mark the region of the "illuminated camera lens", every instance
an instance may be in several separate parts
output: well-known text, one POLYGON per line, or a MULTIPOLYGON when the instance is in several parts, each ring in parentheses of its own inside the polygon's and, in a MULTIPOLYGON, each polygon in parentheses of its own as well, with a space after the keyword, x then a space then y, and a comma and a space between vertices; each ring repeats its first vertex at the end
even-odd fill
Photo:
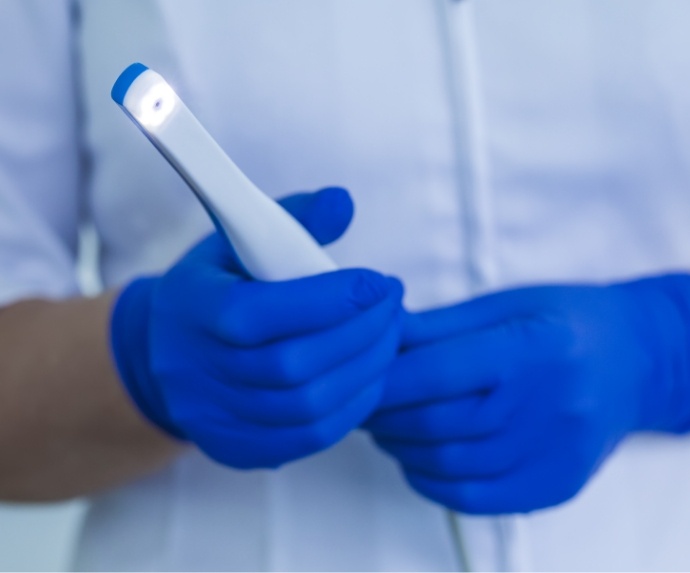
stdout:
POLYGON ((143 126, 150 127, 156 127, 161 125, 170 115, 174 109, 175 105, 175 94, 171 87, 166 83, 162 82, 154 85, 142 96, 139 108, 138 119, 143 126))

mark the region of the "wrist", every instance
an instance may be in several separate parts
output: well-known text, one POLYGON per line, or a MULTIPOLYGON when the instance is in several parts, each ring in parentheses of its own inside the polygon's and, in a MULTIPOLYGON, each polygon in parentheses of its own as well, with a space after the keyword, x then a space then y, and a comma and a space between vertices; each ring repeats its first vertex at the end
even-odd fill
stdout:
POLYGON ((153 424, 174 438, 184 439, 183 435, 168 419, 166 407, 157 382, 151 374, 149 357, 150 351, 149 329, 151 301, 159 278, 154 277, 146 277, 134 281, 124 288, 116 299, 112 309, 110 325, 110 347, 120 380, 137 409, 153 424))

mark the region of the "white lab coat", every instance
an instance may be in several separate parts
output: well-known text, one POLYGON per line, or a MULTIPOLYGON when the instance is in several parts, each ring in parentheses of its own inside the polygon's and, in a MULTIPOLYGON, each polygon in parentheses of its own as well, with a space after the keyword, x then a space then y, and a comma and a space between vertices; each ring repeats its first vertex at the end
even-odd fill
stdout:
MULTIPOLYGON (((292 0, 83 0, 78 26, 66 0, 2 0, 0 13, 0 301, 6 303, 28 296, 64 297, 75 294, 78 222, 91 221, 101 238, 101 272, 106 286, 120 285, 140 274, 164 269, 212 227, 191 194, 109 98, 109 89, 121 69, 139 60, 165 75, 227 151, 258 185, 273 196, 335 184, 350 187, 357 205, 356 219, 346 237, 330 251, 340 265, 369 266, 403 278, 410 308, 427 308, 505 286, 548 281, 606 281, 690 267, 690 4, 685 0, 292 0)), ((364 434, 356 432, 332 450, 273 472, 238 472, 220 467, 193 453, 158 474, 96 497, 83 530, 74 565, 83 569, 442 570, 457 566, 444 510, 418 497, 406 485, 394 462, 376 450, 364 434)), ((574 502, 528 516, 461 520, 470 563, 477 569, 591 570, 690 569, 690 439, 641 435, 626 442, 574 502)))

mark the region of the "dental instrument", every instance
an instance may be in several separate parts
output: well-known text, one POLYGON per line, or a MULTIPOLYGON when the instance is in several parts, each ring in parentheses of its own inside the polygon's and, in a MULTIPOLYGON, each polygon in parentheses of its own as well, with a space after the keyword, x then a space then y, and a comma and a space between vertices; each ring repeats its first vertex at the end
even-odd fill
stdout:
POLYGON ((233 246, 244 267, 253 278, 266 281, 289 280, 336 270, 336 266, 322 248, 300 224, 278 204, 258 189, 228 156, 192 113, 162 76, 140 63, 134 63, 124 70, 113 85, 111 97, 134 122, 189 186, 203 205, 219 231, 224 233, 233 246))

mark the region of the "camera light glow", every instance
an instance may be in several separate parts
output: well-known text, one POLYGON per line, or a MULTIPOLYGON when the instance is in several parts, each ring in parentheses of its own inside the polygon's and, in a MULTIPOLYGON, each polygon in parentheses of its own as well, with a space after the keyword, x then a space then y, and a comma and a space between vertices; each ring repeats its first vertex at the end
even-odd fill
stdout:
POLYGON ((163 124, 170 116, 175 108, 176 99, 176 95, 173 89, 164 81, 160 81, 149 88, 141 98, 136 115, 137 120, 146 128, 154 128, 163 124))

